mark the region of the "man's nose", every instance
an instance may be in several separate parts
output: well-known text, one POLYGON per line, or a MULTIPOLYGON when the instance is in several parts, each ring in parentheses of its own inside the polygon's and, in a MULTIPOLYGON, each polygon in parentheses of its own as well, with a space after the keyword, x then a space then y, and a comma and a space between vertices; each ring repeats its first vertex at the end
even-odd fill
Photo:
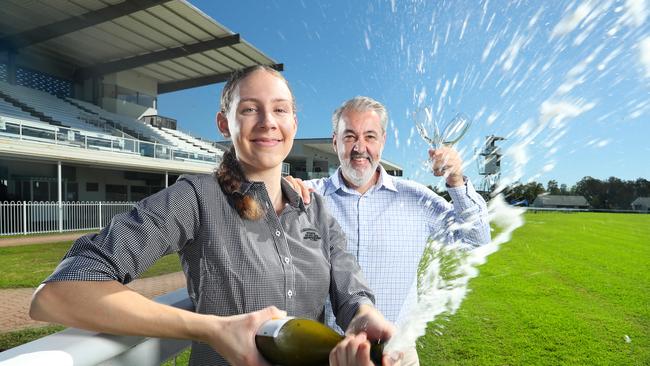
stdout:
POLYGON ((365 150, 365 144, 361 141, 363 140, 358 140, 354 143, 353 147, 353 151, 360 152, 364 152, 365 150))

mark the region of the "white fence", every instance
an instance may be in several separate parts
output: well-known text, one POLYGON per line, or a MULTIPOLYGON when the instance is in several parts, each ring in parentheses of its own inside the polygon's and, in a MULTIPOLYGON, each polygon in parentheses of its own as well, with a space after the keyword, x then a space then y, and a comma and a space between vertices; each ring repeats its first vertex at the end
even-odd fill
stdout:
POLYGON ((100 229, 109 223, 116 214, 129 211, 133 206, 134 202, 25 202, 0 202, 0 236, 9 235, 88 230, 100 229))

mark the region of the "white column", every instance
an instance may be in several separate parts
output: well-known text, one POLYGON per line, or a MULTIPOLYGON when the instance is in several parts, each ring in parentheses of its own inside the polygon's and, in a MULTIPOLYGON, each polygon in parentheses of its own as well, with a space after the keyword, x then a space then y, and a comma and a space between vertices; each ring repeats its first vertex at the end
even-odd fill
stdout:
POLYGON ((62 195, 62 165, 61 161, 57 161, 57 173, 58 195, 58 216, 59 232, 63 232, 63 218, 62 195))
POLYGON ((165 172, 165 188, 169 187, 168 186, 168 172, 165 172))

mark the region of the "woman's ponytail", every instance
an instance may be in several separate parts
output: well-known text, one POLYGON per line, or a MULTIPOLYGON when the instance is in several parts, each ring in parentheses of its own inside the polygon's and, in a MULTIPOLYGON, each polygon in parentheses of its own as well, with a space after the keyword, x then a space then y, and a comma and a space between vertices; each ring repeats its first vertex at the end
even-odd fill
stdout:
POLYGON ((241 186, 246 178, 236 157, 236 153, 233 146, 228 151, 223 154, 223 159, 215 174, 223 192, 231 198, 238 213, 242 218, 250 220, 257 220, 263 217, 264 211, 257 200, 253 196, 241 193, 241 186))

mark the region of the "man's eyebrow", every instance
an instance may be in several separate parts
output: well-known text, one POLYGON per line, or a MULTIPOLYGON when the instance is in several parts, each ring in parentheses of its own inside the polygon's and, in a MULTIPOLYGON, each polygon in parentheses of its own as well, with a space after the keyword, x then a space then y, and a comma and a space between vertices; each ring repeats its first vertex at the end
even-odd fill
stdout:
MULTIPOLYGON (((362 132, 362 134, 378 134, 378 132, 374 130, 369 130, 362 132)), ((344 134, 349 133, 356 134, 356 132, 354 130, 350 129, 345 129, 342 133, 344 134)))

